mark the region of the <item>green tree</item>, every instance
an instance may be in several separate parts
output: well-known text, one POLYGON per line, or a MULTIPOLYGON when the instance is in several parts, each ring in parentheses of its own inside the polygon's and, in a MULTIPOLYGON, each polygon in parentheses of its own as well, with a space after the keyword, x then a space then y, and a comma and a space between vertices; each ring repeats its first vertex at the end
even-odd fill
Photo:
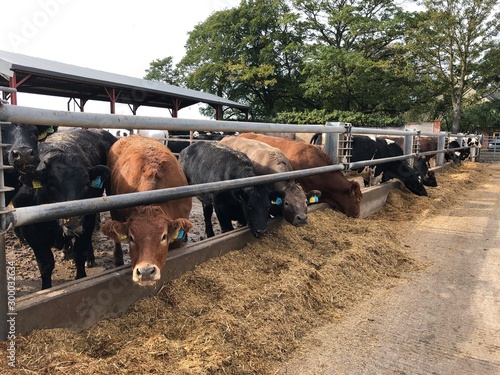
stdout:
POLYGON ((467 133, 475 133, 481 131, 496 131, 500 130, 500 99, 493 100, 484 102, 473 106, 466 107, 463 112, 463 117, 461 127, 461 131, 467 133))
POLYGON ((499 15, 497 9, 497 0, 424 0, 425 11, 416 14, 413 21, 413 28, 408 29, 408 47, 417 58, 419 63, 418 69, 424 71, 430 79, 430 88, 440 87, 444 89, 451 105, 452 132, 460 131, 460 124, 465 98, 475 90, 479 84, 476 73, 482 58, 491 46, 491 42, 497 34, 499 25, 499 15))
POLYGON ((310 42, 304 74, 308 77, 303 85, 307 97, 321 103, 321 107, 330 110, 358 111, 365 113, 377 113, 397 115, 407 110, 417 101, 422 101, 428 94, 421 87, 420 82, 414 74, 413 61, 402 44, 407 14, 391 0, 295 0, 296 9, 302 14, 310 42))
POLYGON ((302 109, 311 106, 311 102, 304 100, 300 86, 304 79, 301 73, 303 57, 303 40, 296 14, 293 13, 285 0, 242 0, 238 7, 214 13, 190 32, 186 47, 186 55, 177 66, 186 77, 186 84, 190 88, 208 92, 251 105, 253 120, 270 121, 279 111, 292 108, 302 109))
POLYGON ((144 79, 160 82, 162 82, 173 85, 181 85, 182 79, 179 75, 179 73, 176 68, 173 67, 173 60, 171 56, 161 59, 157 59, 151 62, 149 67, 146 71, 146 75, 144 79))

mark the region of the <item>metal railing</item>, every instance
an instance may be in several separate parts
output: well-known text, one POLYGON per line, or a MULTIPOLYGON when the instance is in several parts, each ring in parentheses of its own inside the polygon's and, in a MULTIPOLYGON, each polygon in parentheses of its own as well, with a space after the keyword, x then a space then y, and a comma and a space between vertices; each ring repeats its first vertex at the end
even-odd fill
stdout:
MULTIPOLYGON (((3 190, 3 169, 0 174, 0 217, 1 221, 0 246, 0 315, 3 319, 0 325, 0 339, 5 339, 8 328, 6 324, 7 305, 5 235, 5 231, 14 227, 57 219, 63 217, 81 215, 188 197, 218 191, 297 178, 334 171, 344 170, 344 164, 338 163, 338 141, 340 133, 348 136, 356 134, 395 135, 416 137, 419 132, 361 128, 354 128, 344 123, 328 123, 324 125, 288 125, 284 124, 182 119, 139 116, 58 111, 16 106, 0 103, 0 121, 26 124, 47 125, 71 127, 117 129, 127 129, 201 131, 246 132, 273 133, 277 132, 310 133, 326 133, 330 138, 326 141, 328 152, 334 161, 333 165, 283 173, 219 182, 104 197, 12 209, 5 209, 5 194, 3 190)), ((416 152, 397 157, 366 161, 347 164, 349 169, 416 157, 416 152)), ((437 153, 446 152, 438 149, 437 153)))

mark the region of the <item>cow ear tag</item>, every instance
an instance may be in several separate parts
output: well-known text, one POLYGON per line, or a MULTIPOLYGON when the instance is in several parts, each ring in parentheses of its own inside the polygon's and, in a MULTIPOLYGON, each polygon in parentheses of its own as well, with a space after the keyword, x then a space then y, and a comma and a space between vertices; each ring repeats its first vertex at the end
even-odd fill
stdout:
POLYGON ((277 199, 273 201, 274 200, 271 200, 271 204, 277 205, 281 205, 282 204, 282 200, 279 196, 277 199))
POLYGON ((32 180, 32 188, 37 189, 42 188, 42 185, 41 181, 37 180, 32 180))
POLYGON ((91 187, 100 189, 103 188, 103 182, 100 176, 96 177, 91 183, 91 187))
POLYGON ((309 203, 317 203, 319 200, 317 196, 315 194, 313 197, 312 195, 309 199, 309 203))
POLYGON ((123 240, 127 239, 127 235, 125 234, 121 234, 120 236, 119 234, 119 239, 122 240, 123 240))
POLYGON ((48 129, 43 132, 44 133, 39 134, 38 139, 40 141, 44 140, 48 135, 54 133, 55 130, 54 130, 53 126, 50 126, 48 129))
POLYGON ((183 238, 185 234, 184 230, 181 228, 180 228, 177 235, 176 239, 183 239, 183 238))

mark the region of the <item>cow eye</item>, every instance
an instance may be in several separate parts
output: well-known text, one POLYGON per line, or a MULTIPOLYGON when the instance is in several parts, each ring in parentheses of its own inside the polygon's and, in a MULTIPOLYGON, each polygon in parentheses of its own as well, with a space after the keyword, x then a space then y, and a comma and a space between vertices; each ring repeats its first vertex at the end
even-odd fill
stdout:
POLYGON ((168 238, 167 234, 164 233, 161 239, 161 242, 163 242, 167 241, 168 238))
POLYGON ((135 241, 134 236, 130 234, 129 235, 129 241, 130 243, 134 243, 135 241))

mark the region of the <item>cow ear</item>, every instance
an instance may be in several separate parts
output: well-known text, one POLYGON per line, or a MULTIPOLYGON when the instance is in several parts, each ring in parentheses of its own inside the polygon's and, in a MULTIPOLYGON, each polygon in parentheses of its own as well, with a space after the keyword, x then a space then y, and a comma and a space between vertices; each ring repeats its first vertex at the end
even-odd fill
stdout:
POLYGON ((31 188, 36 189, 42 188, 45 184, 46 180, 45 179, 45 175, 44 170, 38 170, 30 172, 20 175, 19 180, 25 185, 31 188))
POLYGON ((249 192, 249 188, 241 188, 239 189, 233 190, 233 195, 234 193, 235 198, 241 201, 245 201, 247 200, 250 193, 249 192))
POLYGON ((185 240, 187 232, 189 232, 193 227, 193 225, 188 219, 180 218, 173 220, 169 220, 168 225, 169 243, 178 240, 185 240))
POLYGON ((101 226, 101 232, 110 238, 115 242, 120 242, 128 239, 128 228, 126 224, 115 220, 109 220, 101 226))
POLYGON ((360 186, 358 182, 356 181, 350 180, 349 183, 349 191, 351 196, 355 196, 358 190, 359 192, 360 190, 360 186))
POLYGON ((310 204, 319 202, 319 198, 321 197, 321 191, 317 190, 311 190, 306 194, 307 200, 308 203, 310 204))
POLYGON ((104 186, 105 181, 109 179, 111 172, 109 168, 107 166, 103 165, 97 165, 97 166, 90 168, 89 171, 90 184, 92 188, 102 189, 104 186))
POLYGON ((285 193, 282 191, 272 191, 269 195, 270 200, 272 205, 281 205, 285 197, 285 193))

